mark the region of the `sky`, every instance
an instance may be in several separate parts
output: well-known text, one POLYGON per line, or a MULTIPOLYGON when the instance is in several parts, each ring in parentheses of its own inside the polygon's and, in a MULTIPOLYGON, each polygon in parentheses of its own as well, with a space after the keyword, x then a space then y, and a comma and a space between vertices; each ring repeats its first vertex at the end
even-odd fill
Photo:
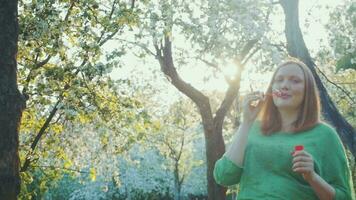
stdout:
MULTIPOLYGON (((138 58, 131 54, 127 54, 123 60, 125 60, 123 67, 115 70, 111 74, 112 79, 129 78, 137 82, 142 82, 142 84, 149 82, 155 88, 159 91, 155 97, 155 100, 163 104, 169 104, 174 102, 178 97, 183 96, 173 85, 171 85, 159 70, 160 69, 158 61, 153 58, 147 59, 145 63, 140 62, 138 58), (141 74, 138 79, 134 73, 141 74), (156 70, 156 72, 151 71, 156 70)), ((323 43, 326 45, 327 39, 327 34, 324 26, 328 21, 329 17, 329 13, 333 8, 342 3, 342 1, 330 0, 300 0, 299 5, 300 26, 302 30, 305 42, 312 56, 313 57, 323 43)), ((187 67, 180 70, 179 73, 183 80, 189 83, 199 90, 210 91, 217 90, 222 92, 226 91, 228 85, 222 75, 215 79, 213 78, 206 82, 203 81, 200 75, 206 73, 206 67, 202 66, 203 67, 187 67)), ((271 77, 272 73, 257 74, 255 73, 252 74, 246 70, 242 75, 241 86, 241 92, 244 93, 249 92, 251 87, 255 90, 264 91, 271 77)), ((282 32, 284 29, 284 15, 280 5, 275 5, 278 6, 276 15, 271 16, 272 28, 275 30, 282 32)), ((227 75, 234 73, 233 66, 227 68, 224 74, 227 75)), ((286 37, 282 33, 280 37, 286 37)))

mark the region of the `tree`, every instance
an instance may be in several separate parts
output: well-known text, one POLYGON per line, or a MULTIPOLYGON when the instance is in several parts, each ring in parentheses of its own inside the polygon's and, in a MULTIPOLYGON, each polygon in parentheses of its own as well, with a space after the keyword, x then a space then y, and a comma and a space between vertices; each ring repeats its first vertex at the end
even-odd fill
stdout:
POLYGON ((354 87, 356 78, 356 70, 352 68, 352 62, 355 58, 356 54, 352 53, 356 44, 354 39, 356 36, 356 21, 354 9, 356 8, 356 2, 347 0, 344 0, 342 4, 331 10, 329 22, 326 24, 326 28, 328 35, 328 43, 322 46, 318 52, 316 59, 317 66, 316 68, 329 93, 338 109, 348 122, 354 127, 356 127, 356 110, 353 108, 356 103, 356 87, 354 87))
POLYGON ((0 26, 2 30, 0 34, 0 111, 0 139, 0 196, 1 198, 10 200, 17 199, 20 189, 19 162, 18 148, 19 146, 19 125, 21 120, 22 112, 25 106, 24 98, 18 90, 17 79, 17 61, 16 59, 18 47, 18 26, 17 11, 18 1, 5 0, 0 2, 0 26))
MULTIPOLYGON (((147 4, 148 11, 141 17, 146 20, 141 21, 140 29, 136 35, 137 41, 129 41, 128 43, 138 46, 157 59, 161 70, 171 84, 194 102, 201 116, 206 144, 208 196, 209 199, 224 199, 226 189, 216 183, 213 177, 213 171, 215 163, 225 152, 225 146, 222 133, 224 119, 236 97, 240 86, 241 72, 248 61, 259 49, 264 38, 264 34, 268 29, 267 23, 270 11, 271 4, 267 4, 262 1, 213 1, 197 1, 193 2, 179 1, 154 1, 147 4), (215 69, 215 72, 221 73, 223 66, 229 59, 234 61, 237 71, 228 82, 229 87, 226 92, 224 99, 214 114, 208 96, 182 78, 179 73, 179 69, 189 60, 198 61, 209 69, 215 69), (192 43, 192 47, 183 49, 175 42, 175 33, 183 33, 187 41, 192 43), (228 17, 231 21, 225 21, 228 17)), ((120 41, 127 41, 126 37, 120 41)))
MULTIPOLYGON (((19 61, 19 85, 23 93, 27 98, 27 108, 24 112, 21 125, 20 144, 21 175, 26 181, 23 188, 23 198, 36 198, 36 194, 31 189, 30 184, 38 171, 44 171, 52 176, 53 183, 62 173, 61 168, 68 168, 77 156, 69 154, 75 144, 69 145, 71 138, 66 135, 74 122, 84 129, 88 124, 110 130, 103 134, 95 128, 103 142, 114 141, 109 137, 116 138, 120 134, 127 134, 116 149, 115 153, 120 153, 130 146, 143 132, 133 131, 123 133, 122 126, 129 126, 130 131, 136 126, 142 128, 147 113, 142 112, 138 101, 128 95, 120 88, 131 87, 128 80, 114 80, 109 76, 113 68, 120 67, 120 62, 117 58, 124 54, 125 45, 123 45, 110 49, 104 53, 105 45, 116 35, 122 34, 123 30, 137 25, 137 10, 129 3, 120 2, 116 0, 98 1, 93 0, 73 1, 60 1, 56 0, 44 1, 34 1, 20 0, 19 5, 19 19, 20 26, 18 63, 19 61), (42 166, 46 162, 54 166, 42 166)), ((47 179, 38 180, 42 188, 38 189, 42 192, 48 189, 47 179)))
POLYGON ((289 55, 298 58, 304 62, 309 68, 313 74, 320 93, 323 115, 327 121, 329 121, 336 129, 342 140, 352 152, 355 157, 356 155, 356 133, 354 128, 345 120, 336 107, 332 101, 327 91, 317 73, 315 69, 315 64, 311 57, 307 48, 305 44, 301 30, 299 24, 298 9, 298 5, 299 1, 297 0, 293 1, 283 0, 280 3, 284 11, 285 15, 285 33, 287 41, 287 48, 289 55))
MULTIPOLYGON (((356 89, 355 85, 356 75, 356 71, 352 66, 352 61, 356 55, 354 52, 355 42, 354 38, 356 37, 356 21, 355 14, 356 2, 351 0, 345 0, 339 5, 331 10, 329 17, 329 20, 325 26, 328 34, 328 42, 321 46, 315 58, 317 64, 316 69, 336 106, 345 119, 355 128, 356 126, 356 112, 355 108, 356 100, 356 89)), ((350 167, 352 171, 354 183, 356 179, 356 171, 355 158, 351 152, 347 151, 350 167)))
POLYGON ((123 54, 120 47, 107 54, 104 59, 102 53, 103 47, 114 35, 119 34, 126 26, 133 26, 136 20, 134 12, 127 4, 116 1, 106 1, 104 5, 94 1, 53 1, 21 2, 20 24, 21 28, 20 38, 21 50, 19 55, 20 71, 20 82, 23 88, 22 93, 29 97, 28 106, 35 112, 27 114, 37 115, 40 120, 33 125, 32 136, 24 141, 27 151, 21 169, 22 173, 27 170, 36 154, 36 150, 40 143, 41 139, 45 136, 52 125, 60 126, 64 120, 74 119, 67 110, 76 110, 83 115, 96 109, 108 118, 111 113, 100 105, 98 92, 105 90, 105 87, 113 87, 114 83, 107 75, 113 68, 119 66, 118 61, 113 61, 111 56, 119 56, 123 54), (93 87, 95 85, 104 88, 93 87), (92 83, 99 82, 99 84, 92 83))
POLYGON ((185 102, 182 98, 172 105, 167 114, 163 117, 162 126, 158 132, 154 135, 152 139, 148 138, 148 141, 153 141, 154 146, 159 149, 159 153, 168 160, 168 166, 174 177, 174 200, 182 200, 182 193, 181 193, 183 184, 186 178, 191 172, 192 168, 199 166, 201 163, 194 160, 193 149, 193 142, 196 140, 197 136, 198 116, 195 115, 194 109, 190 102, 185 102))

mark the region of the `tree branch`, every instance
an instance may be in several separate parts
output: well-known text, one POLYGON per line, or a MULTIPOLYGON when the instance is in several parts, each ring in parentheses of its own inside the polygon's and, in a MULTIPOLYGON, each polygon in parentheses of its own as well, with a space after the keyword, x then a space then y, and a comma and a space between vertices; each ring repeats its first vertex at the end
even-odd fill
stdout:
POLYGON ((172 156, 170 156, 173 160, 177 161, 176 152, 175 150, 170 144, 167 140, 168 139, 164 139, 163 143, 164 142, 165 145, 169 148, 170 152, 169 154, 172 156))
POLYGON ((137 46, 141 48, 147 52, 145 53, 147 53, 153 56, 156 56, 156 54, 145 46, 146 45, 130 41, 123 39, 115 38, 115 40, 116 40, 128 43, 129 44, 133 44, 131 45, 137 46))
POLYGON ((71 0, 71 4, 64 19, 64 21, 67 21, 75 4, 75 0, 71 0))
POLYGON ((195 58, 203 62, 207 65, 212 67, 218 71, 218 72, 222 72, 222 71, 217 64, 210 62, 202 58, 195 58))
POLYGON ((244 67, 251 58, 251 57, 257 53, 260 49, 259 48, 255 48, 253 52, 252 52, 245 58, 241 64, 242 66, 243 69, 244 67))
MULTIPOLYGON (((238 70, 233 80, 229 85, 229 87, 222 102, 220 106, 216 112, 214 119, 214 122, 215 126, 222 126, 225 116, 237 95, 238 91, 238 88, 240 88, 241 70, 238 70)), ((237 59, 235 59, 235 60, 237 67, 243 68, 243 66, 240 62, 240 60, 244 60, 245 57, 258 41, 259 40, 255 39, 247 42, 237 59)), ((245 60, 246 64, 247 60, 245 60)))
POLYGON ((54 166, 38 165, 34 165, 34 167, 44 168, 48 168, 54 170, 58 169, 61 170, 71 171, 80 173, 84 174, 88 174, 91 172, 87 171, 83 171, 75 169, 70 168, 58 167, 54 166))
POLYGON ((135 5, 135 0, 131 0, 131 9, 134 9, 135 5))
POLYGON ((61 96, 58 100, 47 118, 45 122, 42 126, 35 138, 31 145, 31 149, 26 156, 25 162, 20 171, 22 172, 26 171, 30 164, 31 160, 30 158, 36 147, 40 139, 45 132, 45 131, 49 126, 51 121, 56 113, 57 112, 59 103, 63 100, 63 96, 61 96))
POLYGON ((157 43, 154 45, 156 49, 156 58, 157 58, 159 62, 161 67, 161 71, 168 77, 170 82, 180 91, 184 94, 186 95, 193 100, 200 109, 201 110, 210 109, 209 99, 202 93, 198 90, 189 84, 182 80, 178 74, 174 65, 172 55, 171 42, 167 35, 166 37, 165 35, 164 42, 165 40, 164 47, 162 43, 160 48, 157 43), (205 109, 202 108, 205 107, 205 109))
POLYGON ((351 97, 349 92, 348 92, 344 89, 332 81, 321 71, 319 67, 315 66, 315 67, 318 71, 318 72, 322 74, 323 76, 327 81, 335 86, 345 94, 355 105, 356 103, 356 101, 351 97))
MULTIPOLYGON (((109 20, 111 20, 115 9, 115 7, 117 0, 113 0, 115 1, 113 2, 109 16, 109 20)), ((98 40, 101 41, 103 37, 107 30, 107 29, 105 26, 104 28, 101 32, 101 34, 98 40)), ((111 39, 117 32, 116 30, 115 34, 110 37, 111 39)), ((101 46, 100 44, 99 46, 101 46)))
POLYGON ((177 161, 179 161, 182 154, 185 141, 185 132, 183 132, 183 134, 180 147, 179 153, 177 157, 177 161))
POLYGON ((27 91, 28 85, 32 78, 34 78, 33 75, 34 71, 40 68, 49 62, 49 61, 51 57, 49 54, 46 59, 40 62, 37 62, 38 58, 38 56, 37 55, 35 59, 35 63, 34 65, 30 70, 27 76, 25 81, 25 85, 24 85, 22 90, 22 94, 24 94, 27 98, 28 100, 28 96, 27 91))

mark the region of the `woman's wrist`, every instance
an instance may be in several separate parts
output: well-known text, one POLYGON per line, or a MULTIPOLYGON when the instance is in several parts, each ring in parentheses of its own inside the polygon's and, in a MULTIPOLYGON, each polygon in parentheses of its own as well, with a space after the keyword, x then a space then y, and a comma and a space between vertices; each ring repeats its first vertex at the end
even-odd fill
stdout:
POLYGON ((333 199, 335 198, 336 192, 335 188, 332 186, 316 173, 312 173, 310 177, 307 179, 306 180, 320 199, 333 199))
POLYGON ((315 172, 311 172, 310 175, 305 177, 307 182, 309 183, 314 182, 318 179, 318 174, 315 172))

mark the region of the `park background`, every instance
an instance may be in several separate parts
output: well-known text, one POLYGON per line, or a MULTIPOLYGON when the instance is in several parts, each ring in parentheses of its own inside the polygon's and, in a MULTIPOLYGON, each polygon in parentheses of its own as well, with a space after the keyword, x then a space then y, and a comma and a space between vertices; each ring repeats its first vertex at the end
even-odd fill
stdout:
MULTIPOLYGON (((19 200, 53 199, 88 200, 110 199, 115 200, 138 199, 216 199, 225 198, 225 194, 214 191, 218 187, 211 177, 212 166, 228 145, 240 122, 241 112, 239 105, 244 94, 251 91, 264 91, 277 64, 289 55, 298 57, 312 68, 319 80, 318 86, 324 88, 321 98, 324 104, 330 99, 337 110, 332 110, 332 106, 323 105, 323 111, 335 114, 324 119, 332 124, 333 118, 343 119, 349 128, 336 127, 347 151, 351 171, 354 180, 356 174, 354 137, 347 133, 355 134, 356 118, 355 101, 356 81, 356 2, 351 0, 302 0, 298 1, 248 0, 140 0, 19 0, 18 77, 18 88, 26 98, 26 107, 23 111, 19 133, 20 174, 22 182, 19 200)), ((238 192, 238 185, 227 189, 226 199, 233 199, 238 192)))

